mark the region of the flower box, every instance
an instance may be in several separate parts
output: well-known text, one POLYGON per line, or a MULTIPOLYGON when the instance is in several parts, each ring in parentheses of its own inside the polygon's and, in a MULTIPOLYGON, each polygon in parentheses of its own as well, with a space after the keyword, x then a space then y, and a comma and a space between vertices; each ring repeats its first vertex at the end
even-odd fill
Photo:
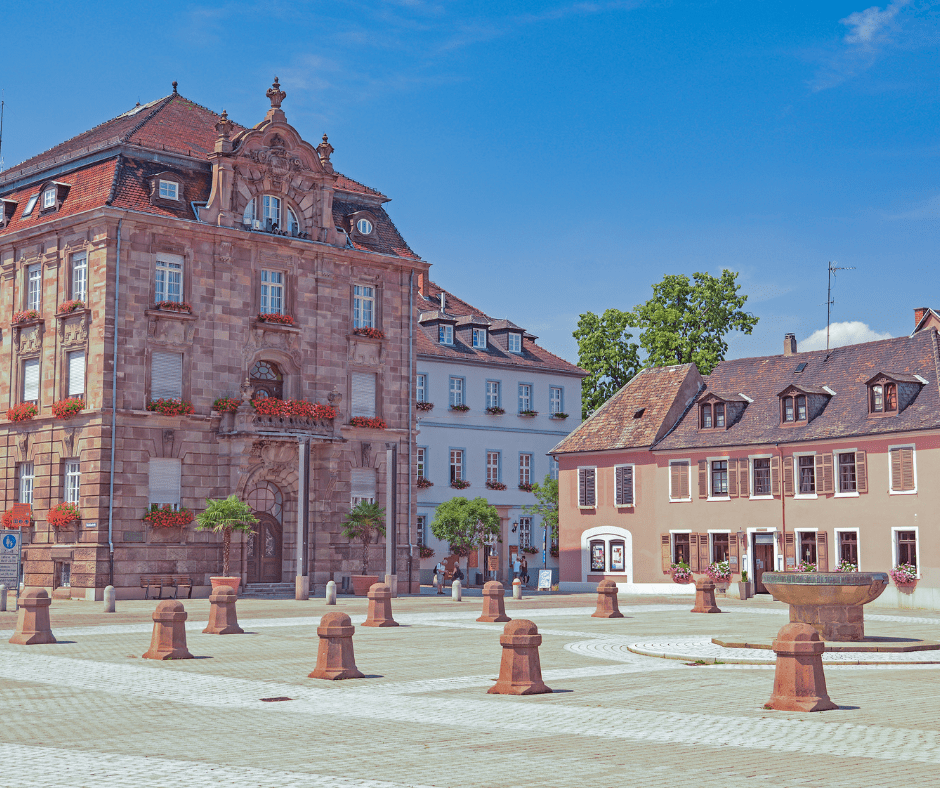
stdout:
POLYGON ((383 430, 387 428, 387 423, 382 419, 377 417, 373 418, 363 417, 354 417, 350 419, 350 425, 356 427, 362 427, 383 430))
POLYGON ((520 411, 518 415, 521 417, 534 417, 538 415, 538 411, 530 410, 523 410, 525 411, 520 411))
POLYGON ((85 400, 81 397, 73 397, 53 403, 51 410, 57 419, 69 419, 81 412, 85 406, 85 400))
POLYGON ((523 552, 527 554, 534 555, 539 552, 538 548, 531 546, 521 548, 523 552))
POLYGON ((805 573, 813 573, 817 571, 817 565, 806 561, 800 561, 797 565, 795 569, 796 572, 805 573))
POLYGON ((258 322, 292 326, 296 325, 294 318, 292 316, 275 313, 262 313, 257 316, 258 322))
POLYGON ((487 489, 501 491, 506 490, 506 486, 504 483, 491 481, 486 481, 485 485, 487 489))
POLYGON ((457 412, 466 412, 470 410, 470 406, 463 404, 459 404, 455 405, 450 405, 450 410, 457 412))
POLYGON ((694 576, 689 566, 683 563, 673 563, 670 569, 670 573, 674 582, 678 584, 687 584, 694 581, 694 576))
POLYGON ((520 483, 518 486, 519 489, 524 492, 532 492, 532 484, 528 483, 520 483))
POLYGON ((461 479, 451 480, 450 486, 455 489, 465 489, 472 485, 468 480, 461 479))
POLYGON ((843 561, 833 569, 833 572, 842 573, 857 573, 859 570, 858 565, 851 563, 847 561, 843 561))
POLYGON ((434 556, 435 552, 430 546, 423 545, 419 547, 419 554, 420 558, 424 559, 429 558, 434 556))
POLYGON ((425 489, 429 488, 433 486, 433 482, 426 478, 422 476, 417 478, 416 483, 417 489, 425 489))
POLYGON ((194 413, 194 408, 191 403, 177 399, 162 398, 154 400, 147 404, 146 408, 148 411, 162 413, 160 414, 171 416, 190 415, 194 413))
POLYGON ((354 335, 364 336, 371 339, 381 340, 387 338, 384 332, 378 329, 369 327, 360 327, 353 330, 354 335))
POLYGON ((25 323, 41 319, 41 314, 36 310, 30 309, 28 310, 24 310, 14 314, 11 321, 13 325, 25 323))
POLYGON ((898 564, 889 574, 897 586, 911 586, 917 583, 917 567, 911 564, 898 564))
POLYGON ((416 410, 423 412, 428 412, 432 410, 434 406, 433 403, 427 402, 416 402, 416 410))
POLYGON ((154 527, 162 527, 185 526, 193 521, 194 517, 192 511, 182 508, 174 511, 168 503, 160 507, 155 504, 151 504, 151 506, 142 518, 143 522, 147 522, 154 527))
POLYGON ((730 563, 727 561, 721 561, 710 564, 706 570, 707 576, 715 583, 730 583, 731 579, 731 574, 730 563))
POLYGON ((187 314, 192 314, 192 306, 187 302, 161 301, 154 304, 153 309, 162 311, 175 312, 187 314))
POLYGON ((212 409, 220 413, 234 413, 241 404, 241 400, 233 397, 227 397, 223 396, 218 398, 213 402, 212 409))
POLYGON ((559 420, 563 420, 568 418, 570 414, 558 412, 560 413, 554 413, 550 415, 550 418, 559 420))
POLYGON ((38 410, 36 406, 29 402, 21 403, 7 410, 7 419, 14 422, 20 422, 30 420, 38 415, 38 410))
POLYGON ((490 415, 504 415, 505 411, 502 407, 488 407, 485 412, 490 415))
POLYGON ((323 420, 333 420, 336 415, 336 410, 333 406, 310 402, 303 400, 285 400, 269 397, 250 400, 256 412, 261 415, 286 417, 293 416, 323 420))
POLYGON ((58 528, 66 527, 77 521, 81 518, 81 514, 76 504, 72 503, 59 503, 50 509, 47 514, 47 520, 53 527, 58 528))
POLYGON ((85 308, 85 302, 77 299, 68 300, 59 305, 57 312, 60 314, 67 314, 86 309, 85 308))

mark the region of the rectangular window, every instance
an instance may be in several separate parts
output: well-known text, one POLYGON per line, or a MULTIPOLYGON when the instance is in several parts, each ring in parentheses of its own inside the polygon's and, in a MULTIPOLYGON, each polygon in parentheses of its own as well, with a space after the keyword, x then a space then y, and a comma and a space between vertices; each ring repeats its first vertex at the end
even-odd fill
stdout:
POLYGON ((56 202, 56 187, 46 189, 43 193, 43 209, 46 209, 54 207, 56 202))
POLYGON ((353 287, 354 303, 354 328, 375 328, 375 288, 367 286, 361 286, 357 285, 353 287))
POLYGON ((77 460, 67 460, 65 464, 64 493, 64 501, 68 503, 80 504, 80 482, 81 478, 80 467, 80 462, 77 460))
POLYGON ((23 362, 22 369, 23 373, 22 386, 22 402, 31 402, 38 405, 40 389, 40 359, 28 359, 23 362))
POLYGON ((839 493, 857 492, 856 460, 856 456, 855 452, 845 452, 838 455, 839 469, 839 493))
POLYGON ((917 531, 900 531, 895 531, 897 562, 899 564, 910 564, 917 567, 917 531))
POLYGON ((263 217, 266 229, 271 230, 276 226, 280 229, 281 221, 281 200, 276 197, 268 195, 264 195, 262 199, 263 217))
POLYGON ((579 507, 592 508, 596 506, 596 468, 578 468, 579 490, 579 507))
POLYGON ((457 481, 463 479, 463 451, 458 449, 452 449, 450 452, 450 478, 451 482, 457 481))
POLYGON ((728 497, 728 463, 725 459, 720 461, 713 461, 711 464, 711 493, 712 497, 728 497))
POLYGON ((555 457, 549 457, 549 475, 552 480, 558 480, 559 472, 559 463, 555 457))
POLYGON ((590 542, 590 549, 591 571, 596 572, 602 572, 606 571, 606 543, 602 540, 594 540, 590 542))
POLYGON ((792 397, 786 397, 783 401, 784 415, 783 422, 794 422, 794 405, 792 397))
POLYGON ((806 396, 796 396, 796 419, 799 421, 804 421, 807 419, 806 400, 806 396))
POLYGON ((71 564, 66 562, 54 562, 56 588, 70 588, 71 572, 71 564))
POLYGON ((78 351, 71 351, 67 353, 67 368, 68 380, 67 397, 80 397, 84 396, 85 390, 85 353, 83 349, 78 351))
POLYGON ((181 459, 150 458, 148 466, 149 484, 149 503, 162 506, 169 504, 175 511, 181 504, 181 459))
POLYGON ((891 492, 911 492, 916 490, 916 482, 914 468, 914 446, 891 448, 889 452, 890 458, 890 464, 891 492))
POLYGON ((797 457, 798 463, 798 490, 800 495, 811 495, 816 493, 815 480, 815 456, 810 455, 797 457))
POLYGON ((518 388, 519 410, 520 413, 531 410, 532 390, 532 386, 529 384, 519 384, 518 388))
POLYGON ((416 542, 417 546, 421 547, 425 545, 427 540, 426 536, 427 524, 427 515, 417 515, 416 524, 416 542))
POLYGON ((486 329, 482 329, 472 328, 472 340, 473 348, 478 349, 486 349, 487 345, 486 329))
POLYGON ((634 505, 634 465, 621 465, 615 467, 615 504, 618 506, 630 506, 634 505))
POLYGON ((18 486, 18 503, 33 504, 33 496, 35 476, 34 466, 32 462, 19 463, 18 470, 19 483, 18 486))
POLYGON ((852 531, 839 531, 838 536, 839 562, 847 562, 858 566, 858 532, 854 530, 852 531))
POLYGON ((42 273, 40 264, 34 264, 27 267, 26 309, 31 310, 41 310, 42 282, 42 273))
POLYGON ((610 572, 621 572, 625 571, 625 543, 621 540, 612 540, 609 545, 610 549, 610 572))
POLYGON ((453 326, 442 324, 439 327, 439 340, 440 344, 449 345, 453 345, 453 326))
POLYGON ((284 305, 284 276, 283 272, 262 269, 261 274, 260 299, 260 313, 265 314, 285 314, 284 305))
POLYGON ((498 483, 500 480, 500 452, 486 452, 486 481, 489 483, 498 483))
POLYGON ((730 535, 727 533, 715 533, 711 535, 711 561, 715 563, 729 561, 730 551, 730 535))
POLYGON ((179 303, 183 301, 183 257, 175 255, 163 255, 157 258, 155 266, 155 303, 165 301, 179 303))
POLYGON ((691 567, 690 558, 690 533, 677 533, 672 535, 673 545, 673 563, 680 563, 691 567))
POLYGON ((71 262, 71 299, 85 302, 87 295, 87 254, 83 252, 72 255, 71 262))
POLYGON ((427 374, 418 374, 416 377, 416 402, 427 402, 427 374))
POLYGON ((551 416, 563 412, 563 408, 562 389, 559 387, 549 387, 549 412, 551 416))
POLYGON ((812 531, 802 531, 797 532, 799 540, 799 560, 813 565, 817 565, 817 549, 816 532, 812 531))
POLYGON ((164 199, 177 200, 179 199, 179 187, 177 182, 162 180, 159 181, 159 196, 164 199))
POLYGON ((426 448, 422 447, 418 447, 416 450, 416 478, 420 479, 425 477, 426 469, 426 448))
POLYGON ((376 417, 376 375, 372 373, 351 372, 351 416, 357 416, 372 418, 376 417))
POLYGON ((351 471, 350 481, 351 487, 351 505, 355 506, 362 502, 374 503, 376 496, 376 473, 374 468, 353 468, 351 471))
POLYGON ((520 517, 519 522, 519 542, 520 548, 526 548, 531 546, 531 533, 532 529, 530 517, 520 517))
POLYGON ((757 458, 752 461, 753 475, 753 494, 755 497, 760 496, 769 496, 772 494, 771 489, 771 463, 770 458, 757 458))
POLYGON ((709 404, 704 404, 701 409, 701 416, 700 421, 702 429, 708 429, 712 428, 712 406, 709 404))
POLYGON ((183 358, 182 354, 159 352, 154 351, 151 358, 151 401, 159 399, 182 399, 182 366, 183 358))
POLYGON ((508 351, 515 353, 521 353, 521 335, 517 333, 508 333, 508 351))
POLYGON ((500 407, 500 383, 497 381, 487 381, 485 394, 486 404, 486 408, 496 408, 500 407))
POLYGON ((531 476, 532 454, 519 454, 519 485, 531 485, 531 476))
POLYGON ((676 461, 670 463, 670 500, 690 500, 689 465, 689 461, 676 461))
POLYGON ((725 425, 725 404, 714 404, 714 410, 715 428, 723 428, 725 425))
POLYGON ((455 377, 449 377, 449 404, 452 406, 464 405, 464 382, 463 378, 455 377))

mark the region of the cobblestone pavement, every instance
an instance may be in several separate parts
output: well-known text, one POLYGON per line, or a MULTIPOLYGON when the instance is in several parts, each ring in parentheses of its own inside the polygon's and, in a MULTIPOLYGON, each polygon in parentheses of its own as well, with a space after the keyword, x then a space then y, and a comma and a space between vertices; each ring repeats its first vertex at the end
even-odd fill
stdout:
MULTIPOLYGON (((689 602, 637 597, 620 600, 625 619, 592 619, 593 596, 553 596, 505 602, 510 616, 535 620, 544 638, 541 655, 544 678, 556 693, 522 698, 486 695, 498 672, 502 625, 476 623, 482 600, 416 597, 393 600, 399 628, 356 628, 355 659, 368 678, 337 683, 306 678, 315 664, 318 618, 333 609, 348 612, 357 625, 365 618, 366 600, 341 597, 335 609, 322 603, 244 599, 237 603, 245 636, 203 636, 208 600, 187 600, 189 649, 197 659, 172 662, 144 661, 155 602, 120 602, 117 615, 100 614, 100 603, 56 601, 50 610, 58 644, 26 647, 7 644, 16 614, 0 612, 0 787, 100 786, 210 788, 233 785, 395 788, 402 786, 677 786, 865 786, 879 784, 940 787, 940 665, 830 665, 826 669, 829 692, 840 709, 813 715, 763 710, 772 690, 773 665, 697 665, 633 653, 637 644, 709 644, 710 637, 768 639, 787 621, 785 606, 774 602, 722 600, 723 615, 692 615, 689 602)), ((938 640, 940 615, 867 615, 870 635, 938 640)))

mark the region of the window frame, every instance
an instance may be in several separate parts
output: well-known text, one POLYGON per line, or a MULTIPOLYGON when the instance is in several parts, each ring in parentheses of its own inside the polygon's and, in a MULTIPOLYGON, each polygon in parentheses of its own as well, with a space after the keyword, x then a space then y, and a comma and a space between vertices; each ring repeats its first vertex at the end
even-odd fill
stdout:
POLYGON ((502 468, 501 457, 501 451, 488 449, 485 452, 485 461, 486 477, 485 481, 488 483, 501 483, 501 472, 502 468))
POLYGON ((553 386, 549 385, 549 415, 552 416, 564 412, 564 389, 560 386, 553 386), (557 397, 555 396, 557 392, 557 397))
POLYGON ((856 527, 852 528, 834 528, 834 529, 834 548, 833 552, 836 559, 835 564, 837 567, 844 559, 842 552, 842 546, 841 533, 855 533, 856 558, 855 562, 861 572, 861 552, 860 529, 856 527))
POLYGON ((427 469, 428 447, 424 446, 416 446, 415 459, 415 466, 416 480, 422 478, 427 479, 427 469))
POLYGON ((518 521, 519 535, 519 543, 520 549, 528 547, 531 547, 532 527, 532 516, 520 516, 518 521))
POLYGON ((887 449, 889 486, 888 487, 889 495, 915 495, 918 491, 917 454, 916 445, 913 443, 904 443, 906 444, 889 445, 887 449), (894 484, 892 454, 893 450, 911 449, 912 455, 913 490, 894 490, 894 484))
POLYGON ((749 500, 773 500, 772 472, 771 467, 772 455, 768 454, 760 454, 758 455, 751 455, 748 457, 750 478, 749 495, 749 500), (767 460, 767 485, 769 492, 765 494, 755 494, 756 486, 755 479, 756 481, 754 460, 767 460))
POLYGON ((549 457, 549 477, 553 480, 557 481, 559 479, 560 467, 557 458, 553 457, 549 457))
POLYGON ((177 458, 172 458, 150 457, 148 461, 147 471, 148 477, 148 504, 162 506, 169 505, 173 511, 178 511, 182 506, 182 461, 177 458), (154 461, 158 464, 167 463, 177 471, 179 475, 179 479, 176 492, 178 493, 176 501, 155 500, 156 496, 153 493, 151 471, 154 461))
POLYGON ((613 466, 614 474, 614 503, 616 508, 621 509, 632 509, 636 507, 637 503, 636 463, 619 463, 613 466), (631 503, 623 503, 617 499, 617 485, 616 481, 618 468, 632 468, 631 479, 631 503))
POLYGON ((833 450, 833 464, 834 486, 835 488, 834 497, 840 498, 859 497, 858 482, 857 448, 849 449, 837 449, 833 450), (855 484, 855 490, 845 491, 842 488, 842 471, 840 457, 844 454, 853 454, 853 469, 855 484))
POLYGON ((41 312, 42 308, 43 282, 42 267, 42 263, 33 263, 25 266, 25 271, 24 306, 25 310, 35 310, 41 312))
POLYGON ((921 578, 921 565, 919 559, 921 555, 919 540, 919 526, 891 526, 892 548, 892 568, 900 564, 900 551, 899 534, 903 532, 914 532, 914 537, 915 563, 917 580, 921 578))
POLYGON ((486 328, 471 328, 472 336, 472 348, 484 350, 487 348, 487 332, 486 328), (482 341, 478 342, 479 337, 482 337, 482 341))
POLYGON ((579 510, 596 510, 598 506, 598 479, 597 466, 577 466, 577 497, 579 510), (593 503, 587 503, 587 495, 583 504, 581 496, 581 471, 593 471, 594 478, 593 491, 593 503))
POLYGON ((378 302, 378 289, 375 285, 367 284, 353 284, 352 291, 352 307, 353 329, 368 328, 377 328, 378 318, 377 312, 378 302))
POLYGON ((692 502, 691 472, 691 458, 677 458, 669 460, 669 489, 668 487, 669 502, 692 502), (686 470, 688 493, 688 497, 679 497, 675 495, 672 486, 672 465, 679 465, 684 466, 686 470))
POLYGON ((686 564, 691 568, 691 529, 672 529, 669 531, 670 539, 670 551, 671 563, 682 563, 676 560, 676 549, 677 543, 676 536, 685 536, 689 537, 688 542, 689 555, 686 564))
POLYGON ((461 405, 466 405, 466 378, 461 376, 454 376, 449 376, 448 393, 448 403, 450 407, 461 405))
POLYGON ((700 407, 700 429, 704 430, 709 429, 713 429, 713 416, 712 403, 703 403, 700 407))
POLYGON ((73 503, 80 508, 81 480, 81 462, 77 459, 67 459, 63 461, 62 482, 63 502, 68 503, 73 503))
POLYGON ((819 529, 815 527, 800 527, 793 530, 794 536, 794 551, 797 565, 807 559, 804 559, 801 552, 803 535, 808 534, 813 534, 813 551, 814 561, 810 562, 815 564, 818 572, 819 559, 817 534, 819 529))
POLYGON ((88 255, 86 250, 81 250, 70 255, 69 276, 70 276, 69 289, 71 300, 79 300, 87 303, 88 283, 88 255), (76 289, 78 281, 81 283, 80 292, 76 289), (76 275, 78 271, 82 271, 80 277, 76 275))
POLYGON ((519 452, 518 456, 519 460, 518 466, 519 472, 519 485, 532 485, 534 456, 532 452, 519 452), (527 458, 527 463, 523 461, 527 458))
POLYGON ((176 181, 160 178, 158 181, 158 195, 160 199, 180 201, 180 184, 176 181))
POLYGON ((707 501, 723 501, 731 499, 730 492, 730 473, 729 462, 730 458, 727 456, 707 457, 708 480, 707 501), (725 492, 717 495, 714 488, 714 480, 715 470, 714 465, 717 463, 724 463, 724 480, 725 492))
POLYGON ((65 355, 64 374, 62 384, 63 391, 65 398, 79 397, 86 400, 87 392, 87 376, 88 370, 86 349, 83 347, 75 349, 65 349, 65 355), (71 384, 72 379, 71 372, 72 359, 81 355, 83 372, 82 379, 82 390, 78 393, 72 393, 71 384))
POLYGON ((793 462, 793 483, 794 499, 814 500, 819 498, 818 487, 818 482, 815 471, 816 459, 816 452, 800 452, 792 454, 793 462), (801 492, 800 467, 800 460, 803 458, 811 458, 810 467, 813 477, 813 493, 805 493, 801 492))
POLYGON ((41 210, 44 211, 55 208, 57 199, 57 188, 53 185, 45 188, 42 192, 42 205, 41 210))
POLYGON ((440 323, 438 327, 439 328, 438 337, 439 344, 443 345, 452 346, 454 345, 454 336, 453 325, 444 323, 440 323))
POLYGON ((41 356, 33 357, 20 360, 20 371, 21 379, 19 383, 19 403, 33 403, 38 409, 42 400, 42 361, 41 356), (26 397, 26 366, 32 364, 36 364, 37 374, 36 395, 35 399, 26 397))
POLYGON ((458 447, 449 447, 449 472, 450 482, 457 480, 466 480, 465 468, 466 462, 466 449, 458 447), (455 458, 459 461, 455 463, 455 458), (455 476, 455 468, 457 472, 455 476))
POLYGON ((259 272, 259 314, 268 314, 288 315, 287 302, 287 286, 288 276, 286 272, 280 269, 272 268, 261 268, 259 272), (275 298, 280 299, 275 310, 273 302, 275 298), (275 281, 274 277, 278 277, 280 281, 275 281))
POLYGON ((427 380, 428 378, 427 373, 416 373, 415 390, 415 396, 416 402, 427 402, 427 380))
POLYGON ((507 351, 516 354, 522 354, 522 334, 519 332, 507 332, 507 351))
POLYGON ((501 396, 502 390, 501 385, 501 381, 497 380, 487 379, 485 382, 485 406, 487 409, 495 407, 497 408, 501 407, 501 396), (495 387, 495 399, 493 399, 494 394, 491 390, 491 386, 495 387))
POLYGON ((428 514, 416 514, 416 531, 415 535, 416 541, 416 546, 421 547, 425 546, 427 542, 427 534, 428 514))
POLYGON ((154 262, 154 304, 165 301, 173 303, 183 303, 185 299, 185 279, 186 265, 184 256, 170 253, 157 253, 154 262), (178 298, 171 297, 171 275, 179 277, 178 298), (160 280, 161 270, 164 278, 162 292, 160 286, 160 280))
POLYGON ((519 382, 517 385, 517 392, 519 413, 533 410, 532 406, 534 393, 534 388, 533 384, 525 382, 519 382), (523 389, 527 389, 527 394, 523 394, 523 389), (527 406, 528 407, 523 407, 524 400, 527 406))
POLYGON ((729 529, 707 529, 708 541, 708 548, 709 564, 716 563, 720 560, 715 556, 715 547, 714 536, 728 536, 728 551, 729 559, 720 559, 729 561, 731 553, 730 549, 733 532, 729 529))
POLYGON ((17 478, 17 502, 23 504, 28 504, 32 506, 34 502, 35 484, 35 464, 31 461, 26 461, 17 464, 16 470, 17 478), (26 473, 27 468, 29 472, 26 473))

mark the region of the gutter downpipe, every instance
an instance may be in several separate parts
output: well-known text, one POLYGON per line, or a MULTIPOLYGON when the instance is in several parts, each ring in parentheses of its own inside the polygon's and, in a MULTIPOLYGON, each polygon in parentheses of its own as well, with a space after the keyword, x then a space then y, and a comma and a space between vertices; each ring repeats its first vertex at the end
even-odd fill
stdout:
POLYGON ((408 391, 409 403, 408 476, 408 511, 406 519, 407 525, 409 554, 408 563, 408 593, 412 593, 413 565, 413 534, 411 530, 412 496, 413 487, 411 474, 412 464, 412 448, 414 441, 413 427, 414 411, 413 395, 414 375, 413 363, 414 343, 414 323, 413 319, 414 299, 414 270, 412 269, 409 275, 409 377, 408 391))
MULTIPOLYGON (((784 482, 784 460, 783 455, 778 443, 774 443, 777 450, 780 462, 780 468, 779 472, 780 476, 781 509, 781 524, 782 528, 781 545, 781 549, 783 556, 783 572, 789 571, 786 562, 786 527, 785 504, 786 496, 784 482)), ((794 468, 793 482, 794 488, 797 482, 794 468)))
POLYGON ((118 222, 117 233, 116 264, 114 312, 113 353, 111 398, 112 407, 109 482, 108 527, 109 563, 109 585, 114 586, 113 498, 114 494, 114 477, 116 442, 116 402, 117 380, 119 304, 120 286, 120 267, 123 217, 118 222))

